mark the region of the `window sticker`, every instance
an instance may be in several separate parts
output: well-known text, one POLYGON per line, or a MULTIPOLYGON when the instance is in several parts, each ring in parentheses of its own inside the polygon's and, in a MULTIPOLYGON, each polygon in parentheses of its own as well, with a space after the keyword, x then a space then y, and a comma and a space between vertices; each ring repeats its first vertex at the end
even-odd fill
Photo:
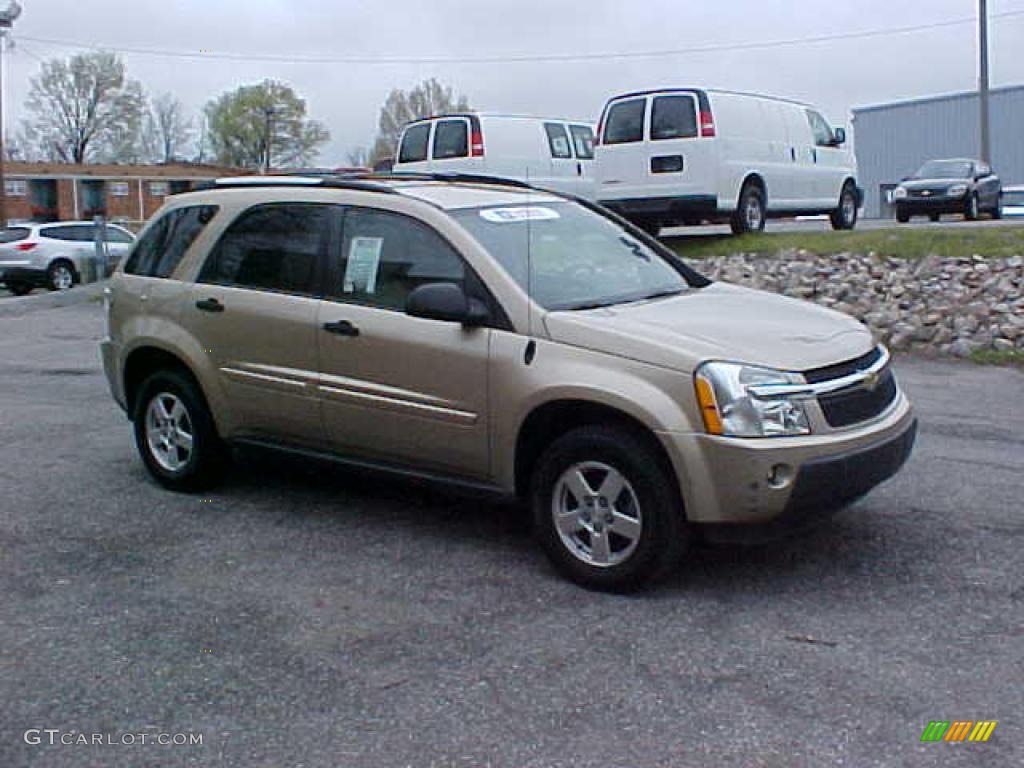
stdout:
POLYGON ((507 223, 527 221, 555 220, 560 218, 558 212, 550 208, 535 206, 527 207, 513 207, 484 209, 480 211, 480 216, 491 223, 507 223))
POLYGON ((348 293, 357 292, 369 294, 375 294, 376 283, 383 243, 383 238, 375 237, 354 237, 351 242, 343 282, 343 292, 348 293))

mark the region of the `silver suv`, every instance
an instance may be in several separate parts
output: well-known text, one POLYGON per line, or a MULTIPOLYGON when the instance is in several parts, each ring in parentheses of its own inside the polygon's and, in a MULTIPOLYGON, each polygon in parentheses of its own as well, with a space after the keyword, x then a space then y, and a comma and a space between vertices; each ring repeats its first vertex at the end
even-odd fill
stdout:
POLYGON ((679 562, 695 529, 720 537, 774 535, 816 520, 864 494, 897 471, 911 452, 917 421, 891 370, 889 355, 855 319, 810 304, 708 280, 642 232, 597 206, 517 184, 470 177, 368 177, 358 179, 270 178, 235 179, 173 197, 152 220, 108 289, 108 333, 101 350, 112 393, 133 422, 138 449, 152 476, 171 489, 194 490, 215 481, 233 445, 258 445, 450 482, 529 500, 539 538, 558 569, 591 588, 625 589, 667 573, 679 562))

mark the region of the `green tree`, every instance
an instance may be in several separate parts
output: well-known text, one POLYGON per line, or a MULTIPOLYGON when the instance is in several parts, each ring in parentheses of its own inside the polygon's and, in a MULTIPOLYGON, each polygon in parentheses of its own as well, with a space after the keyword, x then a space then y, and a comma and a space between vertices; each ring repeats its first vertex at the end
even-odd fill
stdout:
POLYGON ((315 157, 320 147, 329 140, 329 132, 322 124, 306 118, 306 103, 286 84, 267 80, 255 85, 243 86, 208 103, 205 109, 207 124, 205 141, 212 156, 221 164, 254 169, 266 169, 307 164, 315 157))
POLYGON ((38 76, 31 78, 26 107, 32 115, 23 122, 24 135, 36 154, 44 158, 63 162, 82 163, 98 160, 118 161, 136 154, 145 100, 141 84, 127 77, 124 63, 114 53, 94 52, 75 55, 66 60, 57 58, 44 62, 38 76))
POLYGON ((465 96, 454 97, 453 88, 444 86, 433 78, 421 83, 408 92, 397 89, 393 89, 385 100, 380 112, 378 127, 378 135, 372 153, 373 162, 394 156, 400 136, 404 127, 408 122, 426 117, 449 113, 470 111, 470 106, 465 96))

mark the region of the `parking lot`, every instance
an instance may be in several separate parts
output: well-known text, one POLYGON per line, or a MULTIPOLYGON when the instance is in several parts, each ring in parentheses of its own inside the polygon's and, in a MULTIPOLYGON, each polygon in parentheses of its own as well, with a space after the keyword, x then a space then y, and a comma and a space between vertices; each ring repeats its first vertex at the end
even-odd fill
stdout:
POLYGON ((656 590, 628 597, 585 592, 554 575, 516 510, 423 485, 268 457, 246 457, 221 488, 203 497, 170 494, 149 481, 134 450, 128 424, 108 394, 95 349, 103 327, 97 288, 0 301, 0 549, 0 766, 429 766, 551 768, 562 766, 1003 766, 1020 764, 1024 751, 1024 525, 1020 502, 1024 472, 1024 372, 918 359, 899 360, 898 373, 920 411, 918 450, 902 473, 811 536, 766 548, 699 547, 681 571, 656 590), (91 734, 202 733, 202 746, 25 744, 28 728, 91 734), (920 743, 930 720, 997 720, 1000 724, 985 744, 920 743))

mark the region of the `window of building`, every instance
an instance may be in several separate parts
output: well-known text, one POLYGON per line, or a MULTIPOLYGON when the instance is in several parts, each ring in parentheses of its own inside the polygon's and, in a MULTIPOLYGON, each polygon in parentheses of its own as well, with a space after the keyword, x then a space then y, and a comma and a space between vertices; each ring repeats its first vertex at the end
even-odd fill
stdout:
POLYGON ((169 184, 165 181, 151 181, 149 184, 149 192, 152 197, 166 197, 169 193, 169 184))
POLYGON ((127 197, 129 194, 129 184, 125 181, 117 181, 113 182, 109 182, 109 194, 114 197, 127 197))
POLYGON ((254 289, 309 295, 315 292, 317 265, 325 248, 330 229, 329 218, 333 206, 301 203, 265 204, 251 208, 234 221, 223 235, 203 266, 198 282, 221 284, 254 289))
POLYGON ((7 196, 16 197, 25 197, 27 194, 27 181, 22 179, 7 179, 5 182, 5 190, 7 196))

